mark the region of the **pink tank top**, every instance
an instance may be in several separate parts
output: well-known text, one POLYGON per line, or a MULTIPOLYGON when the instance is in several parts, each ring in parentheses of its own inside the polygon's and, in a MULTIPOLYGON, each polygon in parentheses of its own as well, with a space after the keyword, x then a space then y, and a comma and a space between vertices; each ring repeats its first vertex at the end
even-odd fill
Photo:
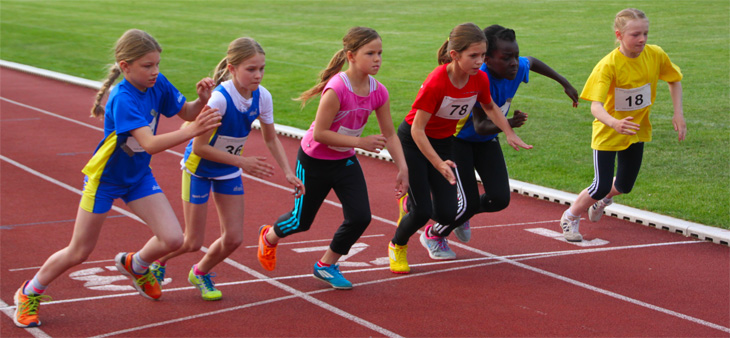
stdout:
MULTIPOLYGON (((370 90, 368 96, 360 96, 354 93, 348 77, 344 72, 340 72, 329 80, 322 93, 323 94, 330 89, 334 90, 340 102, 340 107, 329 129, 340 134, 351 136, 360 136, 371 113, 383 105, 388 99, 388 92, 386 88, 371 76, 369 76, 370 84, 370 90)), ((306 154, 314 158, 328 160, 337 160, 354 156, 355 150, 351 147, 336 147, 316 142, 313 138, 314 121, 301 141, 301 147, 306 154)))

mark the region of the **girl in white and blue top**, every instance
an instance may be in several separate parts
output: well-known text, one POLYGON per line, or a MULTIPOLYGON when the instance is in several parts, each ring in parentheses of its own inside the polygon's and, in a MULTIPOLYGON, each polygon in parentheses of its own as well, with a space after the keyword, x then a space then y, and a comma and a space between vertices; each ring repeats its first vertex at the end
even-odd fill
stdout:
POLYGON ((283 148, 277 137, 274 125, 272 95, 260 84, 263 77, 265 64, 265 54, 260 45, 252 38, 238 38, 229 45, 227 55, 217 66, 214 77, 217 85, 207 105, 218 110, 223 117, 221 126, 192 140, 188 145, 182 163, 182 195, 186 227, 183 247, 153 263, 152 269, 159 281, 164 281, 165 267, 168 260, 184 253, 199 250, 203 244, 207 213, 207 203, 212 190, 222 229, 220 238, 213 242, 203 258, 189 270, 188 281, 199 289, 204 300, 219 300, 223 295, 213 284, 210 271, 233 252, 243 242, 244 190, 241 176, 242 170, 256 177, 264 178, 273 175, 273 166, 265 162, 265 157, 243 157, 242 153, 254 120, 259 119, 264 140, 269 150, 295 189, 296 197, 304 192, 303 185, 290 168, 283 148))

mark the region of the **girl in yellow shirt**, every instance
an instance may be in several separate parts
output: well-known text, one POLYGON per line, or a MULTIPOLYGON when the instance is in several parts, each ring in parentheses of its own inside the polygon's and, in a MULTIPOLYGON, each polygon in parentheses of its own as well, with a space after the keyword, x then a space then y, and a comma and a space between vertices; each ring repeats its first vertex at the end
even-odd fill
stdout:
POLYGON ((584 87, 581 98, 592 102, 591 111, 595 118, 593 122, 592 142, 595 176, 592 184, 581 192, 575 202, 561 217, 561 226, 565 239, 572 242, 582 242, 582 235, 578 232, 581 213, 588 209, 589 219, 594 222, 600 219, 606 206, 610 205, 614 196, 631 192, 641 165, 644 142, 651 141, 652 127, 649 118, 651 107, 655 99, 657 83, 660 79, 667 82, 674 107, 673 125, 680 141, 684 140, 686 132, 682 103, 681 71, 658 45, 646 45, 650 22, 641 10, 630 8, 621 11, 616 15, 614 28, 619 46, 601 60, 594 68, 584 87))

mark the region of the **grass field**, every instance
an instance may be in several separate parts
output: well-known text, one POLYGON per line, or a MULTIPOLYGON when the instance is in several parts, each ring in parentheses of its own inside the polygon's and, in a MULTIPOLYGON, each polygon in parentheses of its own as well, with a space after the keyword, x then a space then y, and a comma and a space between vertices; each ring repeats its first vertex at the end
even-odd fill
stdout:
MULTIPOLYGON (((400 124, 426 75, 436 66, 436 51, 456 23, 473 22, 482 27, 496 23, 516 30, 522 54, 537 57, 565 76, 580 92, 594 65, 615 46, 612 26, 614 14, 627 6, 643 9, 651 21, 649 43, 661 45, 683 72, 684 108, 688 129, 687 140, 679 144, 671 125, 672 107, 666 83, 661 82, 652 113, 654 140, 646 146, 643 166, 633 193, 616 198, 618 203, 713 226, 730 228, 730 89, 730 2, 726 0, 710 1, 527 1, 523 0, 469 1, 272 1, 0 1, 0 58, 94 80, 103 80, 106 65, 113 62, 112 47, 117 38, 130 27, 146 30, 163 45, 162 72, 189 98, 195 98, 194 84, 210 72, 225 54, 228 43, 239 36, 251 36, 262 44, 268 57, 264 84, 274 95, 276 122, 306 129, 314 118, 316 100, 302 109, 290 99, 312 86, 332 55, 341 47, 341 38, 350 26, 361 25, 375 28, 383 38, 385 61, 377 78, 389 88, 394 124, 400 124)), ((504 148, 511 178, 575 193, 589 185, 593 176, 590 142, 592 116, 587 101, 574 110, 558 84, 533 72, 529 83, 522 85, 511 107, 531 114, 528 123, 516 132, 535 149, 517 152, 504 148)), ((376 133, 378 128, 373 117, 365 132, 376 133)))

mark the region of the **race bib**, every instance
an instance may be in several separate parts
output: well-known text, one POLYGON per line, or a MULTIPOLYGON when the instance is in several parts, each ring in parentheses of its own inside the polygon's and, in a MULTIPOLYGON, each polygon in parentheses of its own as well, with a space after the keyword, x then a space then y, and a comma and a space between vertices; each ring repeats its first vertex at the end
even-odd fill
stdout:
MULTIPOLYGON (((362 128, 357 129, 353 129, 347 128, 343 126, 340 126, 336 133, 349 136, 360 137, 363 131, 365 126, 360 127, 362 128)), ((340 152, 344 152, 348 151, 352 149, 352 147, 339 147, 329 146, 330 149, 340 152)))
POLYGON ((651 87, 649 83, 645 85, 637 88, 629 89, 615 88, 615 111, 632 111, 641 109, 649 106, 652 104, 651 99, 651 87))
POLYGON ((235 155, 240 155, 244 146, 247 137, 234 137, 218 135, 214 144, 213 147, 219 150, 235 155))
POLYGON ((455 120, 459 120, 464 117, 468 115, 471 111, 476 101, 476 95, 470 97, 464 98, 454 98, 446 96, 444 97, 440 108, 434 115, 446 119, 455 120))
POLYGON ((136 153, 142 152, 146 152, 145 151, 135 138, 131 136, 129 136, 126 140, 125 144, 128 149, 136 153))
POLYGON ((508 113, 510 108, 512 99, 510 98, 511 99, 507 99, 505 103, 499 108, 506 117, 508 113))

